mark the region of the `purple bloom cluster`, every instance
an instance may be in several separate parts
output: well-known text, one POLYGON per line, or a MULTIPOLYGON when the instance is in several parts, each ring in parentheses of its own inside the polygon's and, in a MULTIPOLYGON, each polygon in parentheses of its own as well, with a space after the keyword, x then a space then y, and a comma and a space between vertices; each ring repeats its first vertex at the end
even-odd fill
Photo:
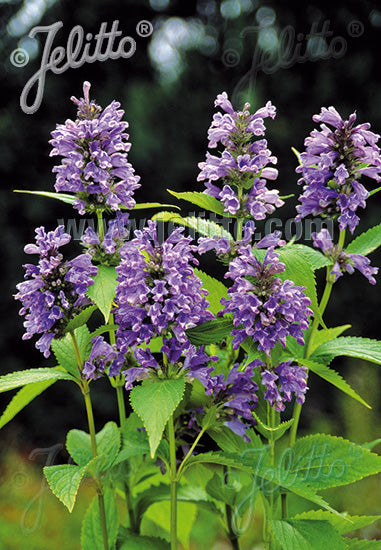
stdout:
POLYGON ((88 359, 84 364, 82 374, 89 380, 99 378, 108 368, 108 375, 111 377, 118 375, 124 362, 124 355, 119 352, 112 346, 104 340, 103 336, 97 336, 92 339, 92 349, 88 359))
POLYGON ((84 97, 79 100, 72 97, 78 108, 78 117, 75 121, 67 120, 64 125, 57 125, 56 130, 52 132, 53 139, 49 142, 53 147, 50 156, 61 155, 63 159, 61 164, 53 168, 53 172, 57 173, 55 188, 57 192, 68 192, 75 193, 76 199, 73 205, 82 214, 99 210, 120 210, 121 206, 131 209, 136 205, 132 195, 139 186, 139 177, 135 175, 132 165, 128 162, 127 153, 132 145, 126 141, 129 137, 125 130, 128 126, 128 122, 122 122, 124 111, 119 109, 120 103, 114 101, 108 106, 104 110, 89 99, 90 84, 86 81, 83 86, 84 97))
POLYGON ((204 351, 203 347, 197 348, 189 343, 183 344, 179 342, 174 338, 168 339, 164 338, 161 353, 165 354, 166 360, 166 364, 160 365, 151 352, 149 348, 144 350, 138 347, 134 351, 134 356, 141 366, 131 368, 122 372, 125 377, 126 384, 125 386, 127 390, 132 389, 134 382, 150 377, 162 377, 169 378, 184 375, 190 383, 196 378, 203 384, 208 395, 212 394, 213 384, 211 374, 214 368, 208 366, 208 362, 218 360, 218 357, 207 355, 204 351))
POLYGON ((178 228, 160 245, 158 241, 156 222, 148 221, 148 227, 135 231, 136 238, 124 244, 120 250, 121 264, 116 269, 118 274, 116 294, 117 306, 115 310, 115 319, 119 326, 117 332, 118 346, 124 354, 129 346, 137 345, 143 342, 148 343, 155 335, 173 336, 181 343, 188 342, 185 330, 213 318, 213 314, 207 309, 208 303, 205 297, 207 291, 202 288, 202 281, 195 275, 191 263, 199 265, 194 256, 197 247, 190 244, 191 238, 183 235, 184 228, 178 228))
POLYGON ((25 281, 17 285, 18 293, 15 298, 21 301, 23 306, 19 314, 27 316, 24 325, 26 332, 22 339, 29 339, 35 334, 43 334, 35 345, 47 358, 50 354, 50 347, 52 339, 61 337, 68 322, 86 306, 91 302, 86 296, 86 291, 93 282, 92 277, 96 275, 98 269, 92 265, 90 254, 82 254, 70 261, 64 261, 59 248, 70 241, 71 236, 65 233, 62 225, 53 231, 46 233, 44 227, 36 228, 36 244, 30 244, 25 247, 26 254, 40 254, 38 265, 26 264, 25 281))
POLYGON ((378 183, 381 179, 381 162, 380 149, 376 144, 380 136, 370 131, 370 124, 366 123, 355 126, 356 114, 351 114, 348 120, 344 121, 334 107, 321 108, 321 114, 313 116, 313 120, 321 124, 321 131, 314 129, 305 141, 306 151, 301 154, 301 165, 295 170, 303 175, 298 183, 303 185, 303 193, 299 198, 300 204, 297 208, 298 214, 296 221, 311 214, 334 218, 338 217, 341 231, 348 226, 352 234, 359 221, 356 211, 358 207, 365 208, 368 191, 358 180, 363 175, 373 178, 378 183))
POLYGON ((215 99, 215 107, 220 107, 225 113, 218 112, 214 116, 208 135, 210 148, 215 148, 220 142, 225 148, 220 156, 215 156, 207 153, 205 162, 198 163, 201 170, 197 181, 205 181, 206 188, 205 193, 220 200, 224 205, 225 211, 243 218, 252 217, 257 220, 263 219, 276 208, 284 205, 283 201, 279 198, 277 190, 268 190, 266 186, 266 180, 275 180, 279 172, 268 164, 276 164, 277 160, 268 148, 266 139, 255 139, 265 135, 264 119, 268 117, 275 118, 276 108, 270 102, 253 114, 249 112, 250 105, 246 102, 243 111, 236 112, 228 98, 225 91, 215 99), (213 183, 219 182, 222 188, 213 183))
POLYGON ((287 361, 279 364, 273 371, 265 370, 261 371, 262 383, 266 388, 264 398, 269 401, 270 405, 278 411, 283 411, 285 408, 285 401, 291 401, 293 393, 298 403, 302 405, 305 399, 305 394, 308 388, 306 381, 308 376, 306 367, 302 366, 292 365, 292 361, 287 361))
POLYGON ((359 254, 354 254, 345 252, 336 245, 334 245, 330 234, 327 229, 322 229, 318 234, 314 233, 312 234, 314 246, 320 248, 327 257, 332 261, 333 267, 331 273, 334 277, 335 282, 344 272, 353 273, 355 268, 359 270, 369 281, 372 284, 376 284, 376 279, 372 276, 378 273, 378 268, 370 266, 370 260, 364 256, 359 254))
POLYGON ((116 218, 108 222, 108 230, 101 242, 97 233, 90 227, 87 228, 81 239, 87 250, 91 255, 94 261, 104 265, 115 266, 119 264, 120 260, 119 250, 130 233, 127 227, 129 220, 129 213, 116 212, 116 218))
POLYGON ((233 330, 233 346, 237 349, 244 340, 249 337, 259 343, 258 348, 270 356, 270 350, 280 341, 285 347, 287 336, 292 335, 300 345, 304 345, 303 331, 307 330, 309 325, 309 317, 314 313, 309 309, 310 299, 303 293, 304 287, 295 286, 294 281, 288 280, 283 281, 273 276, 284 271, 287 266, 279 261, 279 255, 275 252, 273 247, 268 248, 262 264, 255 256, 250 246, 240 246, 239 255, 230 262, 229 270, 224 276, 231 278, 234 282, 233 286, 228 290, 229 299, 222 298, 221 302, 225 307, 225 313, 232 313, 234 326, 238 328, 233 330))

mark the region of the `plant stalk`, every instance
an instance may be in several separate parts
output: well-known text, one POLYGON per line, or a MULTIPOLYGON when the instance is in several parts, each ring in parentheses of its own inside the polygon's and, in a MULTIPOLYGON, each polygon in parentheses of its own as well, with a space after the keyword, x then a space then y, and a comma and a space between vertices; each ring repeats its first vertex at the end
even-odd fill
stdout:
POLYGON ((171 550, 177 550, 177 483, 176 460, 176 447, 174 426, 173 415, 171 415, 168 422, 168 433, 170 452, 170 538, 171 550))

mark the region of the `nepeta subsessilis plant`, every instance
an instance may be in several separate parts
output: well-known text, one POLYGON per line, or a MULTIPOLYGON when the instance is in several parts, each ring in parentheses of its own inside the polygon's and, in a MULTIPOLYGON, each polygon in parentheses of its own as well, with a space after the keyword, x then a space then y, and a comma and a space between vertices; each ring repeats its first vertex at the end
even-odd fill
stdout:
MULTIPOLYGON (((25 280, 17 286, 27 339, 38 336, 36 346, 47 358, 52 350, 59 366, 4 374, 0 379, 0 391, 23 387, 7 409, 7 421, 56 379, 73 381, 82 391, 90 433, 74 429, 67 434, 66 446, 72 463, 45 467, 45 475, 53 492, 71 512, 83 477, 92 478, 97 493, 84 518, 81 539, 82 550, 148 548, 179 548, 177 524, 189 522, 187 517, 178 516, 178 499, 218 515, 233 549, 240 549, 241 518, 249 525, 256 496, 262 498, 264 547, 269 550, 319 549, 324 545, 334 549, 369 548, 342 535, 373 522, 377 517, 341 516, 317 492, 321 490, 346 484, 381 471, 381 457, 370 451, 376 442, 361 445, 323 433, 296 438, 302 406, 308 399, 308 377, 316 374, 362 404, 369 406, 329 364, 336 356, 345 355, 381 364, 381 341, 341 336, 346 326, 327 328, 323 316, 335 282, 357 269, 374 285, 378 269, 371 266, 367 255, 381 244, 381 225, 372 228, 346 245, 346 227, 352 232, 360 221, 356 212, 370 195, 359 178, 379 179, 381 159, 376 136, 365 123, 354 127, 355 115, 344 121, 332 106, 313 118, 322 125, 306 139, 306 151, 299 154, 303 188, 297 217, 313 214, 331 218, 338 223, 338 240, 325 229, 313 235, 313 247, 284 241, 278 231, 255 240, 255 221, 263 220, 285 203, 278 190, 267 186, 279 176, 265 137, 265 119, 275 117, 275 108, 271 103, 251 114, 249 103, 236 112, 224 91, 214 104, 224 112, 216 112, 208 133, 209 147, 218 151, 201 162, 198 180, 205 182, 205 191, 172 194, 236 223, 233 235, 216 222, 167 212, 155 214, 142 230, 130 231, 128 209, 138 209, 133 193, 141 184, 126 156, 130 146, 117 101, 103 109, 89 98, 90 83, 85 82, 83 99, 73 99, 78 108, 77 119, 58 126, 52 134, 52 155, 63 159, 55 168, 57 199, 71 203, 81 214, 92 213, 98 218, 98 230, 88 227, 82 237, 80 255, 66 260, 60 248, 71 240, 62 227, 47 232, 41 227, 36 230, 36 243, 25 246, 25 253, 39 255, 39 262, 25 265, 25 280), (115 390, 120 425, 111 420, 96 434, 90 391, 96 392, 97 379, 104 377, 115 390), (144 531, 141 522, 153 504, 169 500, 168 519, 156 518, 162 537, 144 531), (215 254, 225 273, 221 282, 200 268, 206 253, 215 254), (288 514, 289 494, 320 508, 297 515, 288 514), (326 286, 319 302, 314 273, 326 267, 326 286), (175 220, 179 226, 162 239, 158 223, 175 220), (195 243, 183 227, 195 229, 201 235, 195 243), (232 475, 242 476, 243 482, 226 486, 232 475), (104 229, 103 216, 117 212, 104 229), (125 520, 119 521, 120 507, 125 507, 125 520), (340 476, 332 469, 341 465, 340 476)), ((144 209, 158 206, 145 202, 144 209)))

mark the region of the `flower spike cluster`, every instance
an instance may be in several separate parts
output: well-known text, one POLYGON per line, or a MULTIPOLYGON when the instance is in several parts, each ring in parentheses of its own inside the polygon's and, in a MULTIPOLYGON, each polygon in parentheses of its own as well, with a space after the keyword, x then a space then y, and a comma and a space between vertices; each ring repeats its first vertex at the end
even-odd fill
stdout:
POLYGON ((251 247, 241 246, 237 257, 230 262, 229 270, 224 276, 231 278, 234 282, 233 286, 228 290, 229 299, 222 298, 221 303, 225 306, 224 313, 233 313, 233 323, 236 328, 232 331, 233 337, 233 346, 237 349, 244 340, 249 337, 259 344, 258 349, 264 351, 269 356, 272 348, 280 341, 285 348, 287 336, 292 335, 300 345, 304 345, 303 331, 307 330, 309 326, 309 318, 313 313, 309 306, 311 301, 304 293, 304 288, 295 285, 293 281, 289 280, 282 281, 274 275, 285 271, 286 266, 279 261, 279 255, 274 251, 274 247, 268 247, 262 264, 256 257, 251 247))
POLYGON ((261 372, 262 383, 266 388, 264 398, 269 401, 270 405, 280 412, 284 410, 286 401, 290 402, 294 394, 298 403, 301 405, 305 402, 305 394, 307 390, 307 368, 303 366, 292 365, 292 361, 281 362, 272 372, 266 369, 261 372))
POLYGON ((378 272, 378 268, 370 266, 370 261, 366 256, 346 252, 334 245, 330 234, 327 229, 322 229, 318 234, 314 233, 312 234, 314 246, 320 248, 324 254, 326 256, 333 262, 333 268, 330 274, 334 276, 335 281, 346 272, 352 274, 355 268, 361 272, 369 281, 373 285, 377 283, 374 277, 378 272))
POLYGON ((249 112, 250 105, 246 103, 243 110, 236 112, 228 99, 228 95, 224 92, 216 97, 215 107, 220 107, 225 113, 215 113, 208 135, 210 148, 216 148, 219 142, 225 147, 220 157, 207 153, 205 162, 198 163, 201 170, 197 181, 205 181, 205 193, 220 200, 224 205, 225 211, 243 218, 251 217, 257 220, 265 219, 266 216, 285 203, 278 197, 278 191, 266 189, 267 180, 276 180, 279 171, 269 165, 276 164, 277 160, 268 148, 266 139, 256 139, 265 135, 264 119, 268 117, 274 118, 277 110, 270 102, 253 114, 249 112), (215 183, 219 183, 223 187, 218 187, 215 183))
POLYGON ((125 213, 117 212, 115 219, 109 221, 108 225, 108 229, 101 243, 99 235, 90 227, 88 227, 81 238, 82 243, 91 255, 94 261, 104 265, 115 266, 119 264, 120 260, 120 256, 119 251, 125 240, 129 235, 128 222, 129 224, 129 214, 125 213))
POLYGON ((103 110, 94 101, 90 102, 89 95, 90 84, 86 81, 83 86, 84 98, 79 99, 71 98, 77 106, 78 112, 76 121, 67 120, 64 125, 59 124, 52 134, 53 139, 49 142, 53 147, 50 156, 63 156, 63 161, 52 169, 57 174, 55 188, 57 192, 68 192, 77 195, 73 205, 81 214, 103 210, 120 210, 121 206, 132 209, 136 204, 132 193, 140 186, 139 182, 140 178, 135 175, 133 167, 128 161, 127 154, 130 149, 131 145, 127 140, 129 136, 125 133, 128 123, 121 120, 125 112, 119 108, 121 103, 114 101, 103 110))
POLYGON ((121 368, 124 362, 124 356, 115 349, 115 347, 107 343, 102 336, 97 336, 91 340, 92 348, 88 360, 85 361, 82 373, 86 378, 88 380, 100 378, 105 371, 107 371, 109 376, 113 377, 119 374, 121 368))
POLYGON ((148 344, 153 337, 159 335, 169 337, 174 335, 180 344, 188 342, 185 330, 213 318, 213 314, 207 309, 209 304, 206 299, 207 291, 202 288, 202 282, 194 273, 192 264, 198 265, 198 261, 193 257, 198 248, 190 244, 191 238, 183 235, 184 228, 178 228, 160 245, 157 234, 157 222, 148 221, 148 227, 135 231, 136 238, 124 244, 120 250, 122 261, 116 269, 118 274, 116 294, 117 306, 115 310, 115 319, 119 326, 117 331, 118 345, 124 354, 128 348, 144 342, 148 344))
POLYGON ((363 175, 373 179, 377 182, 381 181, 381 163, 380 148, 376 145, 380 136, 370 131, 370 123, 355 125, 356 113, 351 114, 348 120, 343 120, 334 107, 321 108, 321 114, 312 116, 315 122, 320 123, 321 129, 312 131, 305 141, 306 151, 301 154, 301 165, 295 170, 303 175, 297 182, 303 186, 303 194, 298 198, 301 204, 297 206, 298 215, 296 221, 311 214, 339 220, 340 231, 348 227, 352 233, 359 222, 359 218, 356 213, 358 207, 365 208, 369 192, 359 180, 363 175))
POLYGON ((47 358, 50 354, 50 346, 53 339, 61 337, 68 322, 86 306, 90 304, 90 300, 86 297, 86 291, 93 282, 92 277, 96 275, 98 269, 92 265, 90 254, 82 254, 70 261, 64 261, 59 248, 69 242, 72 237, 64 232, 63 226, 59 226, 56 230, 46 233, 44 227, 36 228, 36 244, 25 245, 25 253, 30 254, 38 254, 40 257, 38 265, 26 264, 25 281, 17 285, 18 293, 15 297, 22 302, 23 306, 19 314, 27 316, 24 325, 26 332, 22 339, 29 339, 35 334, 43 334, 35 345, 47 358))

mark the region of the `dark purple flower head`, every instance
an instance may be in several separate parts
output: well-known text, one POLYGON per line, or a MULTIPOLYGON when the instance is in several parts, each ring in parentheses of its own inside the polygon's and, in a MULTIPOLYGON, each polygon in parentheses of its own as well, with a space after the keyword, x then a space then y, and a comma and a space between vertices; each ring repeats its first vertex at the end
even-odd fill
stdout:
POLYGON ((129 224, 129 213, 116 212, 116 218, 108 222, 108 229, 101 243, 99 237, 95 231, 90 227, 87 228, 82 237, 81 240, 87 250, 91 255, 94 262, 110 266, 117 266, 120 262, 120 256, 119 251, 124 242, 129 235, 128 222, 129 224))
POLYGON ((117 333, 119 347, 124 354, 130 346, 134 346, 144 342, 148 344, 152 337, 159 335, 168 337, 173 336, 181 343, 189 342, 184 331, 214 317, 208 309, 208 303, 205 297, 207 291, 202 288, 202 282, 194 273, 192 264, 198 264, 193 254, 198 248, 190 244, 191 238, 183 235, 184 228, 178 228, 160 245, 158 239, 156 222, 148 221, 148 226, 142 231, 135 231, 136 238, 124 244, 120 250, 121 264, 117 267, 118 281, 116 292, 116 300, 115 319, 119 326, 117 333))
POLYGON ((124 355, 115 350, 115 347, 106 342, 102 336, 97 336, 92 339, 92 349, 88 359, 84 364, 82 373, 88 380, 100 378, 103 373, 108 371, 109 376, 115 376, 119 373, 120 369, 124 362, 124 355))
POLYGON ((198 348, 188 343, 182 344, 174 338, 167 339, 164 337, 161 352, 166 358, 165 363, 159 364, 149 348, 144 349, 137 347, 134 351, 134 357, 141 366, 131 368, 122 372, 125 377, 126 382, 125 386, 127 390, 132 389, 134 382, 150 377, 163 379, 185 377, 188 382, 193 382, 194 379, 198 379, 205 388, 206 394, 211 395, 213 388, 213 383, 211 374, 213 367, 208 366, 208 362, 219 360, 214 356, 210 356, 205 353, 203 346, 198 348))
POLYGON ((265 370, 261 371, 262 383, 266 388, 264 398, 269 401, 270 405, 278 411, 283 411, 285 408, 285 402, 291 400, 294 394, 298 403, 303 405, 305 398, 305 394, 308 388, 306 383, 307 377, 307 370, 305 366, 292 365, 292 361, 287 361, 279 364, 273 371, 265 370))
POLYGON ((76 199, 73 205, 82 214, 99 210, 120 210, 121 206, 131 209, 136 205, 132 194, 139 186, 139 177, 135 175, 133 167, 128 161, 127 154, 131 146, 127 140, 129 136, 125 131, 128 126, 128 122, 122 122, 124 111, 119 109, 120 103, 114 101, 103 110, 94 101, 90 102, 89 95, 90 83, 84 82, 84 98, 79 100, 72 98, 78 108, 78 117, 75 121, 67 120, 64 125, 57 125, 56 130, 52 132, 53 139, 49 142, 53 147, 50 156, 58 155, 63 157, 61 164, 52 169, 57 174, 55 188, 57 192, 68 192, 76 194, 76 199))
POLYGON ((336 245, 334 245, 330 234, 327 229, 322 229, 318 234, 314 233, 312 234, 314 246, 321 249, 325 256, 327 256, 331 261, 333 265, 331 273, 334 277, 335 282, 345 272, 352 274, 355 268, 359 270, 369 281, 372 284, 376 284, 376 279, 372 276, 378 273, 378 268, 370 266, 370 260, 366 257, 359 254, 354 254, 344 251, 336 245))
POLYGON ((221 303, 225 306, 224 313, 233 313, 233 324, 237 328, 233 330, 233 346, 237 349, 244 340, 249 337, 259 343, 258 348, 270 356, 270 350, 280 341, 285 347, 287 336, 292 335, 300 345, 304 345, 303 331, 307 330, 309 325, 309 317, 314 313, 309 308, 310 300, 303 292, 304 288, 297 286, 290 280, 282 281, 274 275, 284 271, 287 266, 279 261, 279 255, 275 252, 273 247, 268 248, 262 264, 255 256, 250 246, 241 246, 237 257, 230 262, 228 271, 225 276, 231 278, 234 282, 233 286, 228 290, 229 299, 222 298, 221 303))
POLYGON ((233 215, 245 218, 251 217, 258 220, 263 219, 276 208, 284 205, 283 201, 279 198, 277 190, 269 191, 266 186, 268 180, 276 180, 279 171, 267 165, 277 163, 277 159, 273 156, 268 148, 266 139, 256 139, 264 135, 265 131, 264 119, 268 117, 274 118, 276 111, 270 102, 253 114, 249 112, 250 105, 246 102, 243 111, 235 112, 225 92, 224 92, 217 97, 214 105, 224 110, 226 114, 216 113, 208 133, 210 148, 215 148, 220 142, 225 148, 219 157, 206 153, 206 161, 199 164, 201 171, 198 177, 198 181, 205 181, 205 192, 221 201, 224 205, 226 211, 233 215))
POLYGON ((295 170, 303 175, 298 183, 303 185, 303 194, 298 198, 301 203, 297 208, 298 214, 296 219, 299 220, 310 214, 333 218, 338 218, 340 229, 349 228, 352 234, 359 220, 356 212, 358 207, 365 208, 367 198, 370 194, 358 180, 364 175, 377 181, 381 181, 381 161, 380 150, 376 143, 380 137, 369 130, 370 124, 354 125, 356 118, 355 112, 348 119, 344 121, 334 107, 322 108, 320 115, 314 115, 313 120, 320 123, 321 130, 313 130, 310 135, 305 141, 306 151, 301 154, 301 165, 295 170))
POLYGON ((22 302, 22 308, 19 314, 27 316, 24 325, 26 331, 22 339, 29 339, 35 334, 42 334, 35 346, 47 357, 50 355, 50 347, 52 339, 62 337, 67 323, 85 307, 91 303, 86 295, 86 291, 93 282, 92 277, 96 275, 98 269, 92 265, 90 254, 82 254, 70 261, 65 262, 59 248, 70 241, 70 235, 64 233, 63 226, 59 226, 56 230, 46 233, 44 227, 36 228, 36 244, 27 244, 24 251, 29 254, 40 254, 38 265, 26 264, 25 281, 17 285, 18 294, 14 297, 22 302))

